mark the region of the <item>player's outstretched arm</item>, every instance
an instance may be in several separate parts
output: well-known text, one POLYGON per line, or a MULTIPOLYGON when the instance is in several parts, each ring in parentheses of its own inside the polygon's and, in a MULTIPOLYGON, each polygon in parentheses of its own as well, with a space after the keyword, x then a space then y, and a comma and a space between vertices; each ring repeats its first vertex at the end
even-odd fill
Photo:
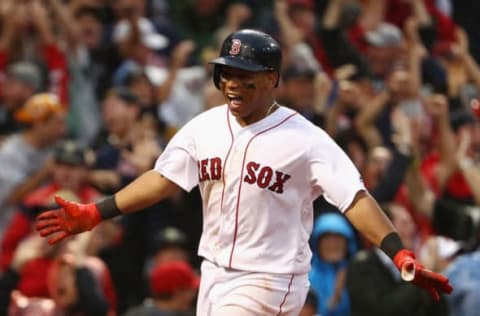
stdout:
POLYGON ((60 208, 43 212, 37 217, 35 227, 42 237, 47 237, 49 244, 54 244, 73 234, 79 233, 93 229, 100 221, 120 215, 141 210, 173 194, 178 190, 178 186, 154 170, 152 170, 143 174, 131 183, 113 195, 97 203, 83 204, 72 202, 61 198, 57 196, 55 199, 60 208))
POLYGON ((389 219, 386 216, 377 203, 367 192, 361 191, 357 195, 352 204, 346 212, 346 216, 355 227, 371 242, 380 248, 389 256, 400 271, 403 280, 408 281, 428 291, 436 301, 440 298, 439 293, 450 293, 453 289, 449 283, 448 278, 440 274, 435 273, 425 268, 417 261, 413 252, 405 248, 389 219))

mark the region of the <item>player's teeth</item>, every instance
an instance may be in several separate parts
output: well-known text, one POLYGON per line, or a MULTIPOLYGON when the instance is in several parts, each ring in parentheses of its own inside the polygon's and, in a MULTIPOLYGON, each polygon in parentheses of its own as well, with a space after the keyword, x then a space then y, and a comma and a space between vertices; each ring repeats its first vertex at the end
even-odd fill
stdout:
POLYGON ((239 96, 228 96, 231 102, 232 101, 240 101, 243 99, 239 96))

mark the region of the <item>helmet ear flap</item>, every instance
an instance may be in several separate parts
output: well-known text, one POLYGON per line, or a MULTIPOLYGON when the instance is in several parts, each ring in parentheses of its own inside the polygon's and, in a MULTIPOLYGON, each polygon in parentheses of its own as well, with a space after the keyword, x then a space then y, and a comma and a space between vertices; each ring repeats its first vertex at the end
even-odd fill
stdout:
POLYGON ((219 89, 220 89, 220 81, 221 65, 216 64, 214 65, 213 74, 213 80, 216 88, 219 89))

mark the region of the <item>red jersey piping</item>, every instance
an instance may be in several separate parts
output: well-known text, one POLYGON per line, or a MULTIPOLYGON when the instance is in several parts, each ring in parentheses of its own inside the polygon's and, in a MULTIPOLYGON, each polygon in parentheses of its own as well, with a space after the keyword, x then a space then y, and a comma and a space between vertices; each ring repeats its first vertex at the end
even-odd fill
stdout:
POLYGON ((241 174, 240 177, 240 181, 237 196, 237 200, 235 212, 235 223, 234 234, 231 251, 229 261, 229 268, 231 268, 232 264, 233 255, 236 243, 237 238, 238 226, 238 217, 240 202, 241 189, 243 181, 243 176, 248 149, 251 143, 256 137, 269 131, 283 124, 292 117, 298 113, 296 112, 291 114, 284 119, 278 123, 274 125, 259 132, 251 137, 247 144, 245 148, 242 164, 241 174))

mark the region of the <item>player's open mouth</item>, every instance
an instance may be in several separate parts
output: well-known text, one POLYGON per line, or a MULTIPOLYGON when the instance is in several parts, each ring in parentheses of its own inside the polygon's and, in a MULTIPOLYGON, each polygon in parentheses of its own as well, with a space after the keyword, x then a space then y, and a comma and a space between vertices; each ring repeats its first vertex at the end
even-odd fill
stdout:
POLYGON ((228 97, 229 104, 234 105, 240 105, 242 103, 243 99, 241 96, 232 94, 227 94, 227 99, 228 97))

